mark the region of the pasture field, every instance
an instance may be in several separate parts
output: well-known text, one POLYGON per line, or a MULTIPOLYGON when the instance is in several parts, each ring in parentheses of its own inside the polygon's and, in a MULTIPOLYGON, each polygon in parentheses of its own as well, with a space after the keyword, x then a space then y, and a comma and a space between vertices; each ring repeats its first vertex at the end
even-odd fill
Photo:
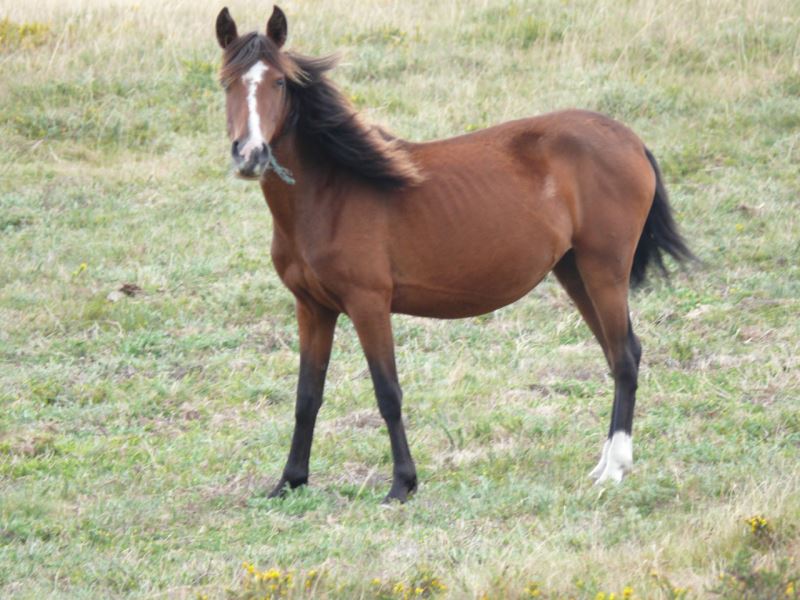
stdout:
MULTIPOLYGON (((283 468, 292 428, 297 345, 292 297, 275 275, 269 256, 270 218, 257 185, 230 177, 213 21, 223 1, 0 0, 0 598, 252 598, 256 592, 300 598, 798 598, 800 582, 800 3, 795 0, 646 1, 642 0, 434 1, 287 0, 289 47, 310 54, 344 51, 335 78, 368 117, 415 141, 453 135, 514 118, 572 106, 600 110, 632 126, 660 160, 681 229, 703 262, 664 280, 656 278, 630 298, 635 326, 644 348, 634 435, 635 472, 620 486, 594 487, 586 476, 597 460, 608 424, 613 386, 597 344, 552 276, 520 302, 482 318, 446 322, 398 316, 393 321, 408 430, 422 485, 408 505, 381 506, 391 470, 389 445, 355 333, 346 318, 340 321, 311 462, 311 485, 277 501, 263 496, 283 468), (107 296, 127 282, 141 290, 112 302, 107 296)), ((226 0, 242 31, 265 26, 272 2, 226 0)))

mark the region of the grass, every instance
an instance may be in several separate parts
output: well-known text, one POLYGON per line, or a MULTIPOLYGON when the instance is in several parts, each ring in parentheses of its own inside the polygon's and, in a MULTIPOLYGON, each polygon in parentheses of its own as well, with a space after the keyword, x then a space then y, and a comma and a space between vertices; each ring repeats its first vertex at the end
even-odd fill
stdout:
MULTIPOLYGON (((0 2, 0 388, 0 596, 19 598, 248 598, 256 592, 333 598, 472 597, 797 598, 800 573, 800 218, 800 5, 772 0, 660 3, 639 1, 355 3, 338 0, 287 4, 291 46, 313 55, 343 49, 345 58, 335 77, 367 115, 411 140, 441 137, 569 105, 603 110, 632 126, 660 159, 681 227, 705 264, 645 288, 631 297, 634 324, 645 348, 635 431, 635 473, 620 486, 597 489, 585 477, 599 455, 611 408, 612 382, 588 330, 552 277, 517 304, 480 318, 449 322, 397 317, 394 322, 410 440, 422 479, 419 493, 407 506, 379 506, 389 482, 390 450, 353 327, 344 319, 340 325, 312 459, 312 485, 276 502, 263 496, 282 468, 291 432, 298 347, 291 299, 269 261, 270 218, 257 187, 228 177, 221 92, 214 81, 219 56, 212 30, 219 2, 0 2), (128 282, 142 291, 110 302, 108 296, 128 282)), ((228 3, 242 30, 265 24, 270 6, 238 1, 228 3)))

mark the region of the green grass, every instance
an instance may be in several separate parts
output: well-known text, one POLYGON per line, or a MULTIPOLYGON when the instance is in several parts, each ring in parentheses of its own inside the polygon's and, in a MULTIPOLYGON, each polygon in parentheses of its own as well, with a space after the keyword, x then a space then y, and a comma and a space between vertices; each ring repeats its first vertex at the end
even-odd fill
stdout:
MULTIPOLYGON (((592 488, 586 475, 597 460, 610 413, 612 385, 598 347, 554 279, 549 278, 525 299, 486 317, 448 322, 396 316, 394 323, 410 441, 422 479, 418 495, 405 506, 382 507, 391 468, 389 446, 354 330, 346 318, 340 323, 311 464, 311 486, 276 502, 263 496, 282 468, 291 434, 298 349, 292 301, 269 263, 270 218, 257 187, 228 177, 222 94, 214 81, 219 55, 212 27, 221 3, 0 2, 0 598, 245 597, 258 587, 241 563, 293 573, 294 597, 399 598, 408 592, 455 598, 594 597, 632 588, 634 598, 792 598, 800 586, 800 258, 800 5, 772 0, 672 3, 600 1, 355 3, 287 3, 291 47, 312 54, 345 51, 336 79, 368 117, 415 141, 447 136, 522 116, 573 106, 602 110, 632 126, 660 159, 682 229, 704 264, 636 292, 630 302, 644 352, 635 430, 635 470, 620 487, 592 488), (127 282, 143 292, 111 303, 106 297, 127 282), (762 514, 770 526, 754 532, 745 519, 762 514)), ((270 6, 237 0, 229 5, 242 31, 265 24, 270 6)))

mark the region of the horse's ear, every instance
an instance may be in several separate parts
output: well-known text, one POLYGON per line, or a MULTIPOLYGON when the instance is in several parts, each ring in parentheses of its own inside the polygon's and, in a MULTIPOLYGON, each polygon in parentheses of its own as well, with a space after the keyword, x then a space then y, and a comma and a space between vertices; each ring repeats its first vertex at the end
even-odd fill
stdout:
POLYGON ((218 16, 216 22, 216 34, 219 45, 224 49, 233 41, 238 37, 236 25, 226 6, 221 11, 218 16))
POLYGON ((287 38, 288 32, 288 26, 286 17, 283 11, 276 5, 274 5, 272 14, 267 24, 267 35, 275 44, 279 48, 283 46, 287 38))

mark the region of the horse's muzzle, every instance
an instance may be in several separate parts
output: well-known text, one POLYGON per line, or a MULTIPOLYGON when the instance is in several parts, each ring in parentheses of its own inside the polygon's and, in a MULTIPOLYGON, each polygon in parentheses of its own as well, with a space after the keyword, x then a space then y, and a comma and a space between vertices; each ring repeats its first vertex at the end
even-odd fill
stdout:
POLYGON ((231 153, 233 162, 233 167, 237 176, 246 179, 259 179, 268 168, 270 160, 270 153, 265 143, 258 148, 249 150, 245 158, 240 151, 239 142, 235 141, 232 145, 231 153))

